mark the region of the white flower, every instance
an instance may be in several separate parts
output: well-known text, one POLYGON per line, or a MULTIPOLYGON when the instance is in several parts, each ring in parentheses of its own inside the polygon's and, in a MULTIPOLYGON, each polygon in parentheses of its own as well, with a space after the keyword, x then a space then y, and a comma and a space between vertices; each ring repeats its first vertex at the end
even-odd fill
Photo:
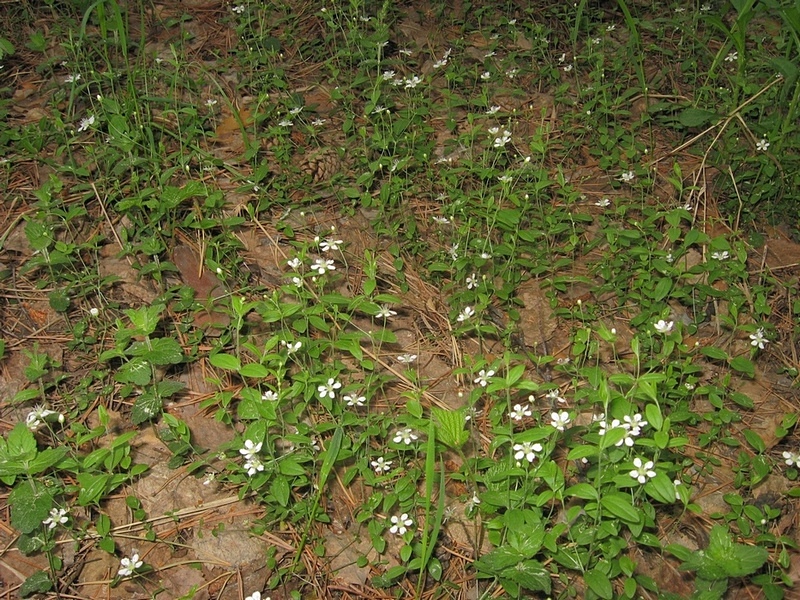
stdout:
POLYGON ((239 449, 239 453, 248 461, 252 459, 261 449, 263 444, 264 443, 260 442, 256 444, 251 440, 247 439, 244 443, 244 448, 239 449))
POLYGON ((554 401, 560 404, 566 404, 567 400, 559 395, 559 389, 555 389, 548 392, 545 397, 551 401, 554 401))
POLYGON ((494 115, 499 112, 499 111, 501 107, 498 105, 492 105, 486 112, 487 115, 494 115))
POLYGON ((481 79, 485 81, 490 79, 491 77, 491 73, 487 71, 488 72, 483 72, 480 77, 481 77, 481 79))
POLYGON ((325 399, 326 397, 332 399, 335 397, 335 391, 341 388, 342 384, 333 378, 329 378, 327 383, 318 386, 318 393, 321 399, 325 399))
POLYGON ((406 364, 410 364, 416 361, 418 357, 416 354, 405 353, 397 356, 397 361, 406 364))
POLYGON ((320 247, 323 252, 334 251, 339 250, 340 246, 343 244, 343 240, 330 239, 321 242, 320 247))
POLYGON ((564 431, 566 425, 570 424, 570 414, 566 411, 559 412, 551 412, 551 425, 556 429, 560 431, 564 431))
POLYGON ((79 126, 77 130, 78 132, 82 132, 87 130, 91 126, 95 123, 95 115, 90 115, 89 117, 81 119, 79 126))
POLYGON ((502 183, 510 183, 513 179, 511 176, 507 175, 503 175, 498 177, 498 180, 502 183))
POLYGON ((399 48, 398 53, 407 56, 411 56, 413 55, 413 51, 409 49, 400 49, 399 48))
POLYGON ((710 3, 706 2, 707 3, 703 3, 700 7, 700 11, 703 12, 707 12, 711 11, 712 7, 710 3))
POLYGON ((406 443, 404 444, 409 445, 414 441, 418 439, 418 436, 412 432, 411 428, 404 428, 404 429, 397 431, 393 439, 393 443, 406 443))
POLYGON ((623 182, 628 183, 632 182, 635 178, 635 173, 631 170, 623 172, 619 175, 619 179, 623 182))
POLYGON ((770 145, 770 144, 766 138, 763 138, 757 142, 756 147, 757 150, 762 152, 766 152, 770 145))
POLYGON ((505 73, 508 78, 511 79, 515 78, 518 73, 519 73, 519 69, 517 68, 508 69, 505 73))
POLYGON ((289 114, 293 116, 295 116, 301 113, 303 109, 303 107, 293 107, 293 108, 289 110, 289 114))
POLYGON ((442 216, 433 216, 432 218, 434 222, 438 223, 439 224, 449 224, 450 220, 446 217, 442 216))
POLYGON ((415 75, 410 78, 405 78, 403 81, 403 87, 406 89, 411 89, 416 88, 418 84, 422 82, 422 78, 416 75, 415 75))
POLYGON ((82 78, 80 73, 75 73, 77 74, 70 74, 65 78, 64 83, 73 83, 78 81, 82 78))
POLYGON ((397 315, 397 312, 391 309, 386 305, 381 305, 378 312, 374 315, 378 318, 388 319, 392 317, 397 315))
POLYGON ((475 312, 473 308, 467 305, 461 312, 458 316, 457 319, 458 322, 464 322, 468 320, 473 316, 474 316, 475 312))
POLYGON ((298 288, 303 286, 303 281, 300 277, 294 276, 296 277, 292 277, 292 283, 298 288))
POLYGON ((615 30, 616 28, 616 24, 611 24, 606 27, 606 31, 610 32, 615 30))
POLYGON ((530 464, 537 458, 537 453, 541 452, 543 448, 540 443, 524 442, 523 443, 514 445, 513 449, 515 452, 514 457, 517 461, 521 461, 524 457, 530 464))
POLYGON ((237 14, 241 14, 245 11, 245 7, 246 8, 244 4, 240 4, 231 7, 232 12, 236 13, 237 14))
POLYGON ((785 460, 785 463, 789 466, 795 465, 796 467, 800 467, 800 453, 788 451, 783 451, 782 455, 785 460))
POLYGON ((665 258, 666 262, 670 263, 670 264, 674 262, 674 257, 671 251, 666 256, 665 258))
POLYGON ((281 345, 285 347, 287 351, 287 355, 290 355, 298 351, 302 346, 302 341, 297 341, 292 343, 282 340, 281 345))
POLYGON ((140 559, 138 553, 134 553, 130 559, 126 557, 121 559, 118 574, 119 577, 127 577, 131 575, 144 564, 140 559))
POLYGON ((681 500, 680 486, 684 483, 679 479, 674 479, 673 483, 675 487, 675 492, 676 500, 681 500))
POLYGON ((732 51, 724 58, 725 62, 727 62, 731 63, 737 60, 738 58, 738 52, 734 51, 732 51))
POLYGON ((568 64, 563 67, 563 71, 565 72, 569 72, 573 69, 573 65, 572 64, 568 64))
POLYGON ((487 387, 488 383, 488 379, 495 375, 495 371, 490 369, 489 371, 483 369, 479 371, 477 378, 474 381, 474 383, 479 385, 482 387, 487 387))
POLYGON ((488 260, 492 258, 492 255, 489 253, 484 251, 480 254, 480 258, 485 259, 483 260, 488 260))
POLYGON ((504 130, 501 136, 495 138, 493 142, 493 147, 498 148, 503 148, 511 139, 511 132, 507 130, 504 130))
POLYGON ((643 419, 641 414, 637 413, 632 416, 625 415, 623 419, 625 423, 623 426, 627 428, 632 436, 636 436, 640 435, 642 428, 649 423, 643 419))
POLYGON ((297 269, 301 266, 302 262, 298 257, 294 257, 287 261, 287 265, 291 268, 295 270, 297 269))
POLYGON ((293 126, 293 121, 288 119, 284 119, 280 121, 279 120, 278 126, 283 127, 289 127, 293 126))
POLYGON ((448 250, 448 252, 454 261, 458 259, 458 255, 459 243, 454 243, 448 250))
POLYGON ((366 400, 365 396, 358 396, 354 394, 346 394, 343 398, 346 402, 348 406, 355 407, 359 407, 363 406, 366 400))
POLYGON ((407 513, 404 513, 399 516, 392 516, 390 520, 392 525, 389 529, 392 534, 401 535, 405 534, 408 528, 412 526, 413 522, 407 513))
POLYGON ((336 269, 333 259, 327 259, 317 258, 314 263, 311 267, 312 270, 317 272, 319 275, 323 275, 328 271, 332 271, 336 269))
POLYGON ((377 106, 375 106, 371 112, 371 114, 380 114, 389 110, 385 107, 380 105, 377 106))
POLYGON ((662 319, 653 324, 654 328, 658 333, 667 334, 671 332, 674 325, 673 321, 668 322, 662 319))
POLYGON ((316 119, 312 120, 311 125, 317 127, 324 125, 327 121, 326 119, 320 118, 314 118, 316 119))
POLYGON ((600 200, 599 200, 594 204, 599 207, 605 208, 611 205, 611 202, 609 198, 604 198, 600 200))
POLYGON ((656 473, 653 469, 654 465, 653 461, 642 462, 642 458, 636 457, 633 461, 635 469, 629 472, 630 476, 637 480, 641 484, 645 484, 647 480, 656 476, 656 473))
POLYGON ((61 508, 52 508, 49 513, 49 517, 41 522, 49 528, 47 529, 53 529, 59 524, 66 524, 68 521, 68 516, 67 518, 68 510, 61 508))
POLYGON ((271 600, 271 598, 269 597, 262 597, 262 593, 257 591, 252 594, 246 597, 244 600, 271 600))
POLYGON ((261 472, 264 470, 264 466, 260 459, 254 456, 247 460, 244 465, 244 468, 249 476, 254 476, 257 472, 261 472))
POLYGON ((375 460, 371 461, 371 464, 377 476, 387 472, 391 469, 392 461, 388 461, 383 458, 384 457, 380 457, 375 460))
POLYGON ((268 390, 262 393, 262 400, 269 402, 277 401, 278 399, 278 395, 275 391, 271 390, 268 390))
POLYGON ((477 287, 478 283, 477 275, 474 273, 472 274, 466 278, 466 283, 468 291, 477 287))
POLYGON ((210 108, 211 107, 215 106, 218 102, 216 99, 212 98, 208 98, 205 102, 205 105, 210 108))
POLYGON ((45 408, 41 405, 36 405, 32 411, 26 416, 26 425, 31 431, 35 431, 52 415, 58 414, 57 412, 45 408))
POLYGON ((760 349, 764 349, 766 344, 770 342, 765 336, 765 332, 763 328, 758 328, 754 334, 750 334, 751 345, 760 349))
POLYGON ((515 404, 512 410, 509 415, 512 420, 519 421, 524 417, 530 417, 532 414, 529 405, 515 404))
POLYGON ((711 254, 711 258, 716 260, 723 261, 727 260, 731 257, 729 253, 726 249, 725 251, 716 251, 711 254))

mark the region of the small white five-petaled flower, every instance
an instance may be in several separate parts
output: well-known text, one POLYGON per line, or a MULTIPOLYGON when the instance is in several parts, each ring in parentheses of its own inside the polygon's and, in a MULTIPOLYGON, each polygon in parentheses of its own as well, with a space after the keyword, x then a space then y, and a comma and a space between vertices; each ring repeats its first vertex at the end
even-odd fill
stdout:
POLYGON ((414 441, 418 439, 418 436, 412 432, 411 428, 404 428, 404 429, 397 431, 393 439, 393 443, 403 443, 409 445, 414 441))
POLYGON ((333 378, 329 378, 327 382, 318 386, 318 393, 321 399, 327 398, 334 399, 336 391, 342 387, 342 384, 333 378))
POLYGON ((475 313, 474 309, 470 306, 466 306, 461 312, 458 316, 457 319, 458 322, 464 322, 471 318, 475 313))
POLYGON ((359 407, 364 406, 366 399, 364 396, 359 396, 355 394, 347 394, 342 398, 347 402, 347 406, 354 407, 359 407))
POLYGON ((375 316, 378 318, 387 319, 397 315, 397 312, 392 309, 386 305, 381 305, 378 312, 375 316))
POLYGON ((783 451, 782 455, 785 460, 785 463, 789 466, 795 465, 796 467, 800 467, 800 453, 788 451, 783 451))
POLYGON ((635 173, 631 170, 623 172, 622 172, 619 177, 620 180, 625 183, 629 183, 633 181, 635 178, 635 173))
POLYGON ((61 508, 52 508, 49 513, 49 517, 41 522, 45 525, 50 529, 54 529, 58 524, 66 524, 68 521, 68 510, 61 508))
POLYGON ((595 202, 595 205, 602 208, 605 208, 611 205, 611 200, 608 198, 602 198, 602 199, 595 202))
POLYGON ((763 138, 756 143, 756 148, 757 150, 762 152, 766 152, 770 145, 770 144, 766 138, 763 138))
POLYGON ((528 417, 532 415, 529 405, 516 404, 513 408, 509 415, 512 420, 519 421, 524 417, 528 417))
POLYGON ((257 591, 252 594, 246 597, 245 600, 271 600, 271 598, 267 596, 268 597, 262 597, 262 596, 261 592, 257 591))
POLYGON ((139 557, 138 553, 134 553, 130 558, 125 557, 120 560, 120 567, 118 571, 118 576, 123 577, 129 577, 138 569, 143 565, 143 561, 139 557))
POLYGON ((332 271, 336 268, 333 260, 327 259, 317 258, 311 268, 315 271, 320 275, 324 275, 327 271, 332 271))
POLYGON ((635 479, 641 484, 645 484, 647 480, 656 476, 656 473, 653 469, 654 465, 653 461, 643 462, 641 458, 637 457, 632 460, 635 468, 629 472, 631 477, 635 479))
POLYGON ((483 369, 479 371, 477 378, 475 378, 474 383, 479 385, 482 387, 487 387, 488 383, 488 379, 495 375, 495 371, 490 369, 489 371, 483 369))
POLYGON ((82 132, 88 130, 95 122, 95 115, 90 115, 89 117, 81 119, 79 126, 77 130, 78 132, 82 132))
POLYGON ((565 427, 570 423, 570 417, 568 411, 562 411, 558 412, 551 412, 551 425, 556 429, 560 431, 564 431, 565 427))
POLYGON ((408 529, 413 525, 413 521, 406 512, 398 516, 392 516, 390 520, 392 524, 389 530, 393 534, 400 535, 404 535, 408 529))
POLYGON ((662 319, 654 323, 654 328, 658 333, 667 334, 671 332, 674 325, 674 321, 666 321, 662 319))
POLYGON ((751 345, 760 349, 764 349, 766 344, 770 341, 766 338, 764 328, 758 328, 757 331, 749 336, 751 340, 751 345))
POLYGON ((729 252, 726 250, 724 251, 716 251, 711 254, 711 258, 716 260, 723 261, 728 260, 730 256, 729 252))
POLYGON ((406 353, 407 354, 402 354, 397 357, 398 362, 405 364, 410 364, 416 361, 418 357, 416 354, 412 354, 406 353))
POLYGON ((521 461, 523 458, 531 464, 536 458, 538 453, 542 452, 543 448, 541 444, 530 442, 522 442, 524 443, 514 445, 513 449, 515 452, 514 457, 517 461, 521 461))
POLYGON ((380 457, 370 463, 374 470, 377 475, 381 475, 385 472, 387 472, 391 469, 392 461, 388 461, 383 458, 384 457, 380 457))
POLYGON ((239 453, 248 461, 253 459, 257 453, 261 450, 263 444, 262 442, 254 443, 252 440, 248 439, 244 441, 244 448, 239 449, 239 453))

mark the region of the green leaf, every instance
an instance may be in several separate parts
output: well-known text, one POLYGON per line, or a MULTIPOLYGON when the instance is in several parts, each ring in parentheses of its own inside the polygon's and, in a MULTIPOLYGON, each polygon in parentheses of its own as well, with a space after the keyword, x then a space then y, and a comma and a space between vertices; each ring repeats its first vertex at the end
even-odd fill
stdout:
POLYGON ((657 501, 666 504, 673 504, 676 500, 676 494, 675 485, 673 481, 663 473, 657 473, 656 477, 651 479, 645 484, 644 489, 646 494, 657 501))
POLYGON ((291 458, 287 458, 279 462, 279 470, 281 474, 292 476, 302 476, 306 474, 305 470, 295 459, 291 458))
POLYGON ((209 356, 209 362, 214 367, 226 370, 238 372, 241 367, 241 362, 237 357, 229 354, 218 353, 209 356))
POLYGON ((250 363, 239 368, 239 374, 244 377, 262 379, 267 377, 270 371, 263 365, 259 363, 250 363))
POLYGON ((121 383, 131 383, 140 386, 144 386, 151 382, 152 374, 152 367, 146 360, 140 357, 136 357, 128 362, 123 364, 114 375, 115 380, 121 383))
POLYGON ((134 425, 138 425, 160 415, 163 408, 163 403, 161 398, 155 394, 151 389, 136 398, 132 408, 131 415, 131 420, 134 425))
POLYGON ((641 518, 640 514, 633 506, 629 496, 621 493, 616 493, 612 492, 602 496, 600 500, 601 505, 613 515, 629 523, 638 523, 641 518))
POLYGON ((599 500, 599 495, 596 489, 592 486, 586 483, 579 483, 568 488, 564 492, 564 496, 573 496, 584 499, 591 500, 599 500))
POLYGON ((270 491, 281 507, 287 507, 290 499, 290 486, 287 478, 280 475, 278 475, 273 480, 270 487, 270 491))
POLYGON ((182 362, 184 358, 184 354, 180 345, 174 338, 163 338, 157 338, 149 340, 149 349, 144 341, 133 345, 130 352, 135 356, 140 355, 155 365, 167 365, 178 364, 182 362))
POLYGON ((750 429, 744 429, 742 433, 747 441, 754 450, 760 454, 763 454, 766 450, 766 446, 764 442, 760 436, 754 431, 750 429))
POLYGON ((512 580, 528 590, 535 591, 540 591, 549 594, 551 590, 551 583, 549 571, 539 562, 534 560, 527 560, 514 567, 503 572, 502 576, 512 580))
POLYGON ((678 119, 681 124, 686 127, 699 127, 719 118, 719 116, 714 112, 696 108, 686 108, 679 114, 678 119))
POLYGON ((584 580, 590 589, 601 598, 609 600, 613 597, 613 591, 611 583, 606 574, 603 573, 597 569, 592 569, 584 573, 584 580))
POLYGON ((701 353, 706 356, 712 359, 719 360, 728 360, 728 354, 724 350, 714 347, 701 347, 701 353))
POLYGON ((33 460, 29 462, 27 472, 31 475, 39 473, 44 471, 55 465, 61 461, 63 457, 67 454, 68 448, 64 446, 59 446, 54 448, 48 448, 38 454, 33 460))
POLYGON ((657 404, 649 404, 645 406, 645 414, 646 420, 651 427, 657 431, 661 430, 663 423, 663 417, 660 408, 657 404))
POLYGON ((53 506, 51 491, 43 485, 31 479, 19 483, 12 491, 9 496, 8 503, 11 507, 11 525, 23 534, 29 534, 40 528, 43 521, 49 516, 49 512, 53 506))
POLYGON ((35 572, 26 579, 20 587, 19 592, 21 598, 26 598, 32 595, 45 593, 51 590, 53 585, 49 575, 46 571, 41 570, 35 572))
POLYGON ((739 372, 744 373, 750 377, 755 377, 755 366, 753 362, 747 358, 743 356, 739 356, 731 359, 729 363, 731 367, 735 370, 739 372))
POLYGON ((105 474, 81 473, 77 475, 79 486, 78 504, 81 506, 86 506, 90 504, 98 504, 107 491, 108 486, 111 479, 111 475, 105 474))
POLYGON ((434 418, 436 425, 436 438, 447 446, 456 450, 460 449, 469 439, 469 433, 465 428, 465 409, 455 410, 449 410, 436 407, 432 407, 431 412, 434 418))

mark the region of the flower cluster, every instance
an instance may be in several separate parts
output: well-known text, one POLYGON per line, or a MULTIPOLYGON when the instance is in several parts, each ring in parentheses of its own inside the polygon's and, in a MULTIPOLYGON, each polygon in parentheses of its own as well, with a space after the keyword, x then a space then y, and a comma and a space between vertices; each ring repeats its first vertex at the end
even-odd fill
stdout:
POLYGON ((625 430, 625 436, 615 443, 615 447, 624 445, 631 448, 634 444, 634 438, 640 435, 642 428, 648 424, 638 412, 631 416, 625 415, 622 422, 618 419, 614 419, 608 424, 603 415, 598 419, 600 426, 600 436, 605 435, 608 431, 619 428, 625 430))

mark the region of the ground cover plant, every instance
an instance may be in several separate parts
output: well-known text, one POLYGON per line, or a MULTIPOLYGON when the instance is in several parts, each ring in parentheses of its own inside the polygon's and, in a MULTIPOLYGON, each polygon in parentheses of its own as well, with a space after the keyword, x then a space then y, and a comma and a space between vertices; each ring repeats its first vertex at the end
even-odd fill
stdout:
POLYGON ((601 3, 186 2, 174 4, 71 1, 7 4, 0 39, 3 203, 0 212, 0 469, 1 597, 282 599, 287 598, 792 598, 798 576, 798 341, 800 13, 792 1, 753 0, 691 4, 601 3))

